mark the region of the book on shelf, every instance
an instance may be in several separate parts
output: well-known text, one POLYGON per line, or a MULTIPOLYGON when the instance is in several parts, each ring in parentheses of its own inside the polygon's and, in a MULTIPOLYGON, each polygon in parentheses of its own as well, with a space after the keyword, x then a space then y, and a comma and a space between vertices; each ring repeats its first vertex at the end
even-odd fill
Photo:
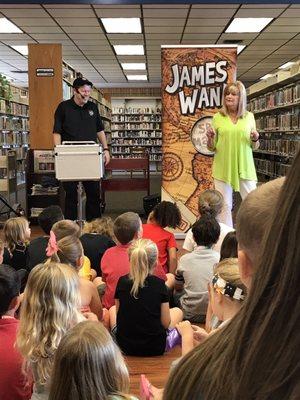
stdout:
POLYGON ((35 196, 42 195, 57 195, 59 190, 59 187, 57 186, 46 186, 48 187, 43 186, 40 184, 33 184, 32 188, 31 189, 31 195, 37 195, 35 196))
POLYGON ((31 207, 30 212, 30 216, 33 218, 37 218, 39 215, 44 209, 45 208, 39 207, 31 207))

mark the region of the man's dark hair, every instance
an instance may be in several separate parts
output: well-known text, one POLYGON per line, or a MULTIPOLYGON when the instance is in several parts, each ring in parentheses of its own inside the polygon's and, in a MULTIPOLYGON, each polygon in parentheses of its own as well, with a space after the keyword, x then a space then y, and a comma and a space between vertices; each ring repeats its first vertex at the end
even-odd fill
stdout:
POLYGON ((207 215, 205 215, 195 222, 192 228, 193 237, 195 241, 198 246, 212 247, 218 240, 220 235, 220 226, 216 219, 207 215))
POLYGON ((162 228, 169 227, 176 229, 175 228, 180 225, 181 219, 181 214, 179 209, 177 205, 174 203, 167 201, 162 201, 162 202, 158 204, 154 207, 152 216, 156 223, 162 227, 162 228))
POLYGON ((38 222, 40 226, 47 235, 49 235, 53 225, 57 222, 64 219, 63 213, 61 209, 58 205, 53 205, 46 208, 39 214, 38 218, 38 222))
POLYGON ((10 266, 6 265, 1 265, 0 268, 0 317, 5 314, 9 310, 9 306, 12 300, 19 295, 21 286, 20 278, 18 273, 15 269, 10 266))
POLYGON ((140 223, 140 218, 138 214, 133 212, 126 212, 117 217, 115 221, 113 226, 114 234, 118 241, 123 245, 127 244, 134 239, 134 237, 139 230, 141 222, 140 223))

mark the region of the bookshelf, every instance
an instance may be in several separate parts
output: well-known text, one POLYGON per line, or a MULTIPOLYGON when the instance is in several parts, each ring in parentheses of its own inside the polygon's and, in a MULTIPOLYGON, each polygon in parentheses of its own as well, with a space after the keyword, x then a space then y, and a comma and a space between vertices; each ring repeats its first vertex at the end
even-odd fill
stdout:
POLYGON ((22 202, 22 206, 25 207, 25 197, 26 169, 26 158, 29 145, 29 117, 28 90, 11 85, 4 76, 0 74, 0 194, 7 198, 8 202, 22 202))
POLYGON ((295 156, 300 149, 300 72, 292 76, 288 76, 279 82, 275 82, 259 90, 248 95, 249 103, 249 110, 253 112, 255 117, 257 129, 260 134, 260 148, 253 151, 257 172, 262 180, 272 179, 281 176, 285 176, 290 168, 295 156))
POLYGON ((142 158, 146 152, 149 156, 150 168, 152 172, 161 170, 162 150, 161 112, 161 100, 150 98, 148 99, 112 99, 112 105, 113 109, 112 116, 110 145, 112 158, 142 158))

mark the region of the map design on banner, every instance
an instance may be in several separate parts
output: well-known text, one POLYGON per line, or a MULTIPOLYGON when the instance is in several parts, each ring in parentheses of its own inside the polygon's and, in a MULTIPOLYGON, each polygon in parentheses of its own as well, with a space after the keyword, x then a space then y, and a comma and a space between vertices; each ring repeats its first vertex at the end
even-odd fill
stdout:
POLYGON ((162 119, 163 144, 162 179, 162 200, 175 201, 179 207, 182 214, 182 221, 179 231, 186 232, 198 216, 198 196, 204 190, 213 188, 213 181, 211 173, 214 152, 208 151, 206 132, 211 123, 212 117, 222 106, 222 97, 225 84, 236 80, 236 47, 203 47, 167 46, 162 48, 162 104, 163 108, 162 119))

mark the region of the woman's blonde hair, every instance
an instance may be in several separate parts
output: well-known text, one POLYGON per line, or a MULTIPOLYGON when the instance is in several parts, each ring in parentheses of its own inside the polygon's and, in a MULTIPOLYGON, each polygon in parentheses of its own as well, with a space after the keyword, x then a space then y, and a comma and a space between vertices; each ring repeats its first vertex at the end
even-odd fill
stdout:
POLYGON ((58 249, 50 258, 50 262, 58 262, 70 265, 73 267, 79 268, 78 261, 84 254, 83 247, 80 240, 76 237, 72 236, 66 236, 57 242, 58 249))
POLYGON ((223 196, 219 191, 211 189, 209 189, 204 191, 199 195, 198 202, 198 209, 199 213, 201 216, 206 215, 208 215, 215 218, 220 214, 224 205, 224 200, 223 196))
POLYGON ((28 240, 26 231, 29 227, 28 220, 24 217, 15 217, 7 220, 4 225, 3 229, 4 239, 6 245, 10 253, 14 251, 18 243, 24 243, 28 240))
POLYGON ((16 344, 25 359, 27 367, 32 366, 36 376, 36 383, 43 384, 49 379, 53 362, 54 355, 63 336, 78 320, 78 309, 80 305, 79 280, 76 271, 67 265, 50 262, 50 263, 37 265, 30 273, 25 290, 21 307, 20 324, 16 344))
POLYGON ((63 220, 56 222, 51 229, 54 233, 57 241, 67 236, 74 236, 78 238, 80 235, 80 227, 74 221, 70 220, 63 220))
POLYGON ((229 93, 235 93, 233 94, 239 93, 239 101, 237 113, 237 117, 240 118, 244 117, 244 116, 247 111, 247 98, 246 91, 245 87, 241 81, 235 81, 237 82, 230 83, 225 86, 223 93, 222 103, 223 105, 220 111, 220 113, 224 115, 225 116, 229 114, 228 109, 226 105, 225 98, 229 93))
MULTIPOLYGON (((217 275, 225 281, 230 284, 237 288, 239 288, 243 291, 244 297, 247 292, 247 288, 246 287, 242 281, 240 275, 238 263, 238 259, 236 258, 228 258, 221 261, 217 264, 214 267, 214 274, 217 275)), ((229 298, 229 299, 235 301, 235 300, 230 297, 229 298)))
POLYGON ((103 218, 98 218, 93 220, 89 222, 86 222, 83 229, 83 234, 86 233, 94 233, 104 235, 111 238, 111 239, 115 241, 115 238, 113 230, 113 220, 109 217, 101 217, 103 218))
POLYGON ((155 243, 148 239, 138 239, 131 245, 129 249, 130 267, 130 271, 129 275, 133 282, 131 293, 136 299, 137 297, 139 288, 143 287, 146 277, 151 274, 157 262, 158 255, 158 251, 157 247, 155 243))
POLYGON ((54 364, 50 391, 49 400, 80 400, 85 399, 94 400, 107 399, 114 396, 129 399, 132 398, 127 395, 129 388, 129 374, 123 358, 119 349, 113 341, 111 336, 102 324, 98 322, 86 321, 78 324, 67 333, 62 340, 56 353, 54 364))

